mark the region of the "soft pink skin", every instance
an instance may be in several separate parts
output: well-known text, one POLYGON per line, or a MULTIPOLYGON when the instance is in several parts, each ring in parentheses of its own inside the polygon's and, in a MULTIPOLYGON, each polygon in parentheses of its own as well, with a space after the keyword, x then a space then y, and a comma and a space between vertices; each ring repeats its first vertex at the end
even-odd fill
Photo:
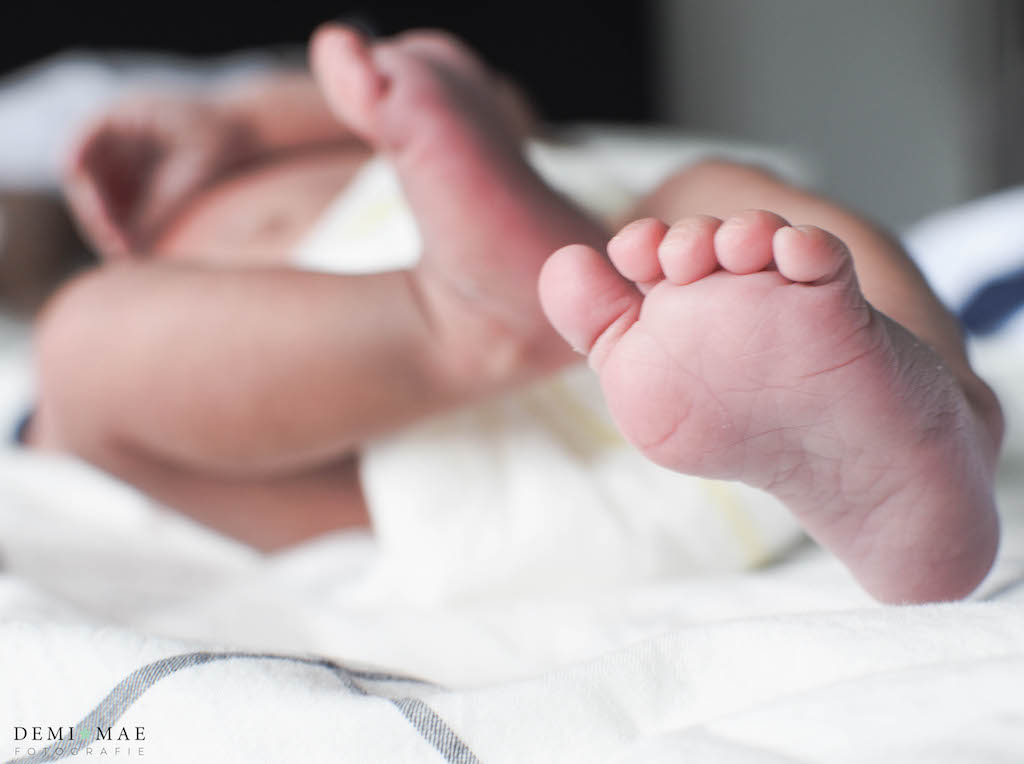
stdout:
POLYGON ((885 602, 918 602, 959 598, 971 592, 990 569, 998 543, 998 523, 992 493, 992 469, 980 444, 983 429, 952 373, 932 349, 869 305, 859 289, 850 254, 839 240, 817 227, 792 228, 772 213, 749 211, 724 221, 705 217, 686 218, 669 228, 655 220, 638 221, 622 230, 607 248, 612 262, 590 247, 577 244, 557 251, 543 268, 540 296, 549 319, 570 343, 588 354, 616 421, 626 436, 655 462, 688 474, 739 480, 769 491, 788 504, 812 536, 838 555, 868 591, 885 602))
MULTIPOLYGON (((249 77, 227 89, 216 88, 189 93, 168 91, 137 94, 117 103, 79 133, 69 153, 65 175, 65 194, 81 230, 102 258, 114 260, 160 256, 161 240, 171 235, 165 228, 196 209, 197 196, 212 189, 229 174, 251 170, 264 162, 311 149, 359 149, 351 134, 333 118, 309 73, 278 71, 249 77)), ((196 257, 196 252, 174 249, 174 256, 196 257)), ((218 245, 216 228, 205 225, 216 237, 209 245, 218 245)), ((281 240, 272 234, 266 237, 270 246, 281 240)), ((291 213, 304 214, 291 202, 291 213)))
POLYGON ((341 121, 393 161, 424 240, 423 260, 413 274, 431 324, 444 336, 485 362, 476 371, 507 386, 569 362, 573 357, 543 316, 535 289, 540 269, 551 250, 577 240, 600 246, 608 239, 606 231, 549 188, 526 163, 520 149, 530 117, 508 84, 484 68, 478 59, 456 40, 438 32, 413 32, 372 45, 352 30, 328 24, 313 35, 310 62, 330 106, 341 121))
POLYGON ((153 237, 189 197, 242 157, 245 133, 214 106, 196 98, 168 96, 139 97, 117 105, 80 132, 70 152, 65 173, 64 191, 81 229, 98 253, 113 260, 128 258, 152 245, 153 237))
POLYGON ((145 258, 152 260, 201 263, 243 267, 288 264, 296 247, 369 156, 367 148, 352 144, 286 154, 274 160, 237 174, 193 195, 155 239, 145 258))

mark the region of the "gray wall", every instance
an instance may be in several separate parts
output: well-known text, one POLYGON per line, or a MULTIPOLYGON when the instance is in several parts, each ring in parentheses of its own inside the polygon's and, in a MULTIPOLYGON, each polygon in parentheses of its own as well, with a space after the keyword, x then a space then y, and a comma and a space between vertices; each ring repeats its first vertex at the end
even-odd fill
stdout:
POLYGON ((998 181, 997 124, 1001 108, 998 71, 1003 57, 1007 4, 994 0, 662 0, 655 3, 660 80, 657 90, 662 118, 700 132, 713 132, 784 145, 802 151, 818 171, 820 188, 891 227, 899 227, 928 213, 991 190, 998 181))

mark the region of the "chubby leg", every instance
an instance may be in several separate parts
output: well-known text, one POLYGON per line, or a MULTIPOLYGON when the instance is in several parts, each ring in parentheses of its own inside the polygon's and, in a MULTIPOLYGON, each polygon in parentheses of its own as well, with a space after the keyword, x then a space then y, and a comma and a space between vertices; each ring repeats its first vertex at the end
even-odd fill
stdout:
POLYGON ((492 76, 461 44, 437 34, 419 33, 372 45, 351 30, 327 26, 313 39, 313 61, 329 102, 356 131, 394 160, 424 238, 423 261, 416 270, 353 278, 256 267, 243 270, 155 263, 109 266, 79 279, 58 294, 39 324, 40 397, 38 442, 68 448, 92 458, 103 443, 129 444, 179 465, 226 475, 267 475, 331 463, 370 437, 437 410, 516 384, 569 362, 573 357, 543 316, 536 292, 536 278, 550 250, 576 240, 603 245, 605 231, 548 188, 528 166, 521 153, 522 129, 506 98, 495 97, 492 76))
POLYGON ((262 551, 273 551, 339 529, 367 526, 369 518, 359 480, 357 457, 348 457, 335 463, 291 475, 239 480, 210 476, 183 470, 135 455, 135 464, 123 463, 122 473, 133 475, 152 497, 169 506, 177 508, 215 530, 238 539, 262 551))
POLYGON ((432 338, 406 273, 359 278, 348 278, 283 269, 209 269, 161 264, 124 264, 97 269, 68 283, 46 307, 36 327, 37 407, 32 429, 33 444, 72 451, 107 469, 133 463, 122 458, 129 449, 184 470, 237 479, 289 475, 338 461, 365 439, 472 393, 472 383, 447 374, 443 347, 432 338))
MULTIPOLYGON (((564 247, 548 261, 541 278, 541 297, 553 323, 573 345, 588 353, 621 430, 654 461, 682 472, 743 481, 772 492, 790 507, 813 536, 839 556, 870 593, 888 602, 925 601, 966 596, 988 572, 998 543, 998 523, 992 495, 993 475, 1002 426, 997 402, 969 368, 955 327, 896 245, 840 209, 779 185, 777 195, 759 196, 800 224, 830 220, 861 246, 853 255, 839 239, 812 225, 791 226, 778 214, 748 211, 725 218, 693 215, 668 226, 653 218, 626 227, 609 245, 610 262, 589 246, 564 247)), ((718 213, 732 204, 729 194, 717 200, 710 184, 708 209, 718 213)), ((775 181, 756 174, 748 178, 766 192, 775 181)), ((742 188, 734 192, 741 206, 746 202, 742 188)))
POLYGON ((153 498, 188 515, 215 530, 244 542, 262 551, 274 551, 335 530, 369 525, 369 518, 359 479, 357 457, 351 456, 314 469, 262 478, 232 478, 205 474, 156 460, 131 449, 112 456, 107 466, 110 473, 129 476, 153 498))
POLYGON ((393 162, 422 234, 424 248, 420 265, 411 274, 421 296, 423 311, 439 336, 469 347, 483 348, 493 345, 501 351, 489 354, 489 372, 515 383, 566 363, 571 357, 542 314, 536 291, 537 276, 553 242, 567 243, 577 239, 601 246, 607 239, 606 231, 545 184, 524 160, 521 143, 528 128, 527 113, 503 79, 494 75, 464 45, 440 32, 415 32, 372 44, 351 29, 328 24, 315 34, 310 47, 312 67, 336 116, 393 162), (511 338, 516 349, 508 356, 511 338))
MULTIPOLYGON (((369 517, 358 474, 358 456, 352 455, 317 468, 263 477, 234 477, 209 474, 156 458, 136 448, 110 444, 101 451, 103 468, 112 474, 129 480, 157 501, 181 511, 213 529, 264 551, 274 551, 337 529, 367 526, 369 517)), ((23 435, 28 442, 39 444, 40 417, 31 419, 23 435)))
POLYGON ((605 231, 544 185, 520 155, 521 133, 504 98, 490 98, 490 74, 461 45, 438 35, 411 35, 372 46, 349 30, 328 27, 313 44, 317 71, 336 110, 364 137, 394 160, 422 232, 426 251, 417 270, 360 277, 344 277, 268 268, 232 269, 162 263, 114 264, 77 279, 55 295, 38 327, 39 409, 30 434, 33 444, 72 451, 157 495, 163 489, 153 476, 184 473, 227 481, 285 479, 337 463, 367 439, 421 416, 521 383, 570 361, 573 356, 543 317, 535 289, 538 272, 551 249, 577 240, 603 245, 605 231), (156 474, 146 464, 174 468, 156 474))

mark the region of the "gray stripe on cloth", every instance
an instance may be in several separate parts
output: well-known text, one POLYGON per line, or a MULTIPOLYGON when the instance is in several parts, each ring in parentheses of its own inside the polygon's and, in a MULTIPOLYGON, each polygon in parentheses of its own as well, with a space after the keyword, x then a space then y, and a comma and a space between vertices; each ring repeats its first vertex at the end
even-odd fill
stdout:
POLYGON ((161 659, 137 669, 116 685, 97 706, 74 726, 73 741, 55 741, 30 756, 7 760, 6 764, 39 764, 71 756, 84 745, 93 743, 87 735, 92 729, 112 727, 133 703, 160 680, 182 669, 200 666, 210 662, 238 659, 276 660, 320 667, 332 672, 348 691, 356 695, 386 699, 395 706, 425 740, 441 753, 450 764, 478 764, 478 759, 440 716, 422 700, 404 697, 395 698, 368 691, 357 681, 357 677, 369 680, 426 683, 414 678, 389 674, 351 670, 327 659, 296 656, 239 652, 195 652, 161 659))
POLYGON ((478 759, 469 748, 434 710, 420 699, 410 698, 396 698, 391 701, 403 714, 422 736, 433 745, 450 764, 480 764, 478 759))
POLYGON ((431 683, 418 678, 374 671, 370 671, 357 669, 346 669, 351 675, 359 679, 376 682, 397 682, 417 684, 431 686, 431 683))

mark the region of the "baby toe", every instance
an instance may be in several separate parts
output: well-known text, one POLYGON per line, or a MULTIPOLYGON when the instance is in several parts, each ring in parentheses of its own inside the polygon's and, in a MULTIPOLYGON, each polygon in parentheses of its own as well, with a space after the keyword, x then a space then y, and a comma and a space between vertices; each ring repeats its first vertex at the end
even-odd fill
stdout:
POLYGON ((608 351, 637 319, 643 299, 636 287, 617 272, 603 255, 586 245, 570 245, 557 251, 547 260, 540 274, 539 289, 541 304, 548 319, 559 334, 576 350, 590 355, 591 364, 596 368, 600 368, 608 351))
POLYGON ((342 122, 365 137, 371 138, 374 109, 384 86, 383 78, 374 66, 370 42, 356 29, 333 24, 325 24, 315 32, 310 43, 310 65, 326 101, 333 114, 342 122))
POLYGON ((671 226, 659 245, 657 255, 665 276, 673 283, 681 285, 692 283, 714 272, 718 267, 718 260, 715 253, 714 239, 716 231, 722 224, 722 220, 710 216, 701 215, 685 218, 676 222, 671 226))
POLYGON ((771 265, 773 261, 772 239, 778 229, 788 225, 788 221, 773 213, 761 210, 747 210, 731 217, 724 221, 715 233, 714 242, 718 261, 724 269, 736 274, 748 274, 763 270, 771 265))
POLYGON ((631 222, 620 230, 609 242, 607 246, 608 256, 621 275, 631 281, 643 284, 664 278, 658 258, 658 248, 668 229, 664 222, 653 218, 646 218, 631 222))

